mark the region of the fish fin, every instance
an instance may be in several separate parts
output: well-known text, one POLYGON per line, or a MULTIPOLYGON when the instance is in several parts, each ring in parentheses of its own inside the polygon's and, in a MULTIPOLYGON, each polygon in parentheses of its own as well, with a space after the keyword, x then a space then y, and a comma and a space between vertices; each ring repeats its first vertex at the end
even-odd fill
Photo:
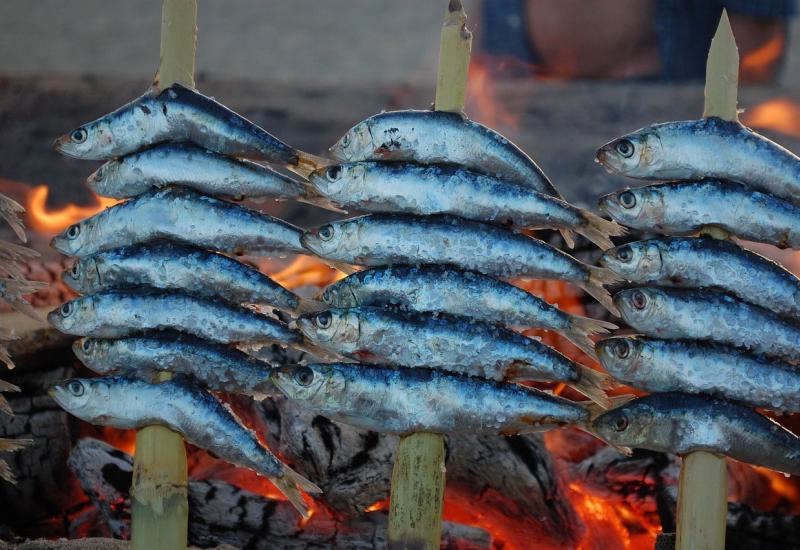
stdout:
POLYGON ((337 260, 323 259, 329 266, 341 271, 347 275, 353 274, 359 270, 349 264, 337 260))
POLYGON ((604 288, 604 285, 622 282, 623 279, 606 268, 594 266, 587 266, 589 273, 588 281, 577 284, 593 297, 615 316, 619 316, 619 311, 613 303, 610 292, 604 288))
POLYGON ((594 342, 589 336, 593 334, 606 334, 618 328, 618 326, 610 322, 574 315, 570 317, 570 324, 568 329, 564 331, 564 336, 568 339, 585 353, 594 359, 597 359, 594 342))
POLYGON ((282 477, 269 477, 270 481, 281 491, 304 518, 310 518, 309 509, 303 498, 299 488, 307 492, 318 494, 323 492, 320 488, 284 464, 282 477))
POLYGON ((298 305, 292 313, 298 316, 309 313, 315 313, 323 311, 328 308, 327 304, 321 301, 314 299, 310 299, 299 297, 298 305))
POLYGON ((569 384, 572 388, 589 398, 600 407, 607 408, 611 406, 612 402, 610 398, 606 395, 605 390, 615 387, 613 378, 608 374, 599 372, 585 366, 581 366, 580 371, 580 377, 578 381, 569 384))
POLYGON ((627 234, 627 229, 623 226, 614 221, 607 220, 589 211, 583 211, 582 213, 587 223, 587 226, 576 227, 576 231, 598 246, 602 250, 606 250, 615 246, 609 237, 613 236, 621 236, 627 234))
POLYGON ((574 249, 575 246, 574 233, 571 229, 559 229, 559 233, 560 232, 566 244, 570 249, 574 249))

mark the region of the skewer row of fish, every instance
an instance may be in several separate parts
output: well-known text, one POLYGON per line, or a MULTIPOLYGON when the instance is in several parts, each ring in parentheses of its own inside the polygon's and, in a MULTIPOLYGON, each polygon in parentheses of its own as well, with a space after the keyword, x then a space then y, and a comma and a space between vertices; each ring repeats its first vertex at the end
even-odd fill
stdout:
MULTIPOLYGON (((76 354, 99 374, 143 376, 162 369, 191 375, 209 388, 262 396, 272 391, 265 380, 268 367, 225 345, 259 341, 315 345, 381 366, 350 366, 352 374, 394 373, 389 391, 401 392, 398 380, 422 380, 428 371, 439 386, 465 394, 473 386, 495 400, 495 406, 470 424, 452 423, 452 415, 464 415, 463 404, 454 401, 426 426, 436 431, 457 431, 481 424, 485 430, 518 433, 552 425, 588 423, 588 407, 499 380, 564 380, 604 404, 607 378, 540 343, 496 324, 520 327, 537 326, 560 332, 591 354, 591 334, 607 332, 614 325, 568 314, 494 277, 545 277, 570 281, 590 292, 608 307, 614 307, 603 285, 615 280, 610 271, 582 263, 543 242, 502 227, 560 229, 571 245, 574 231, 605 247, 623 228, 566 203, 534 162, 501 136, 462 117, 418 112, 383 113, 367 122, 414 133, 420 146, 403 150, 401 135, 386 147, 358 149, 361 124, 331 149, 340 162, 310 173, 310 183, 302 183, 244 159, 271 162, 297 170, 304 155, 276 141, 231 111, 191 90, 175 86, 157 95, 150 94, 59 139, 57 149, 74 157, 108 160, 87 182, 98 193, 129 200, 67 229, 52 242, 58 250, 80 258, 64 276, 68 284, 85 295, 51 313, 51 321, 64 331, 87 337, 75 344, 76 354), (357 351, 321 334, 323 324, 332 322, 335 311, 317 312, 319 305, 298 297, 228 256, 232 254, 315 253, 335 264, 376 265, 386 289, 415 298, 394 312, 354 274, 341 288, 354 287, 367 305, 336 310, 352 322, 339 324, 347 331, 375 329, 375 337, 355 342, 357 351), (333 225, 306 231, 219 198, 288 198, 337 209, 356 207, 376 214, 338 223, 361 229, 330 246, 333 225), (302 336, 285 325, 241 307, 242 303, 275 306, 299 318, 302 336), (410 339, 418 345, 407 353, 392 353, 410 339), (447 304, 448 292, 466 292, 462 300, 447 304), (448 150, 440 149, 442 132, 449 133, 448 150), (421 267, 394 269, 398 263, 421 267), (178 337, 152 331, 182 332, 178 337), (514 406, 503 397, 515 393, 514 406)), ((69 410, 77 391, 91 392, 106 386, 79 382, 54 393, 69 410)), ((115 415, 94 410, 83 415, 93 421, 115 415)), ((435 394, 427 390, 416 397, 430 400, 435 394)), ((388 425, 382 431, 401 430, 388 425)))
POLYGON ((683 454, 704 449, 787 473, 800 474, 800 438, 749 407, 756 407, 779 413, 800 413, 800 280, 782 266, 733 242, 694 235, 721 230, 730 236, 786 248, 800 248, 800 157, 738 123, 711 117, 703 120, 655 124, 613 141, 599 149, 596 159, 611 172, 646 180, 675 180, 612 193, 600 199, 600 207, 616 221, 635 230, 659 233, 666 236, 626 244, 607 250, 599 262, 635 286, 618 292, 612 299, 624 321, 640 334, 608 338, 597 343, 597 354, 606 371, 621 382, 653 394, 631 402, 594 420, 594 431, 613 445, 683 454))

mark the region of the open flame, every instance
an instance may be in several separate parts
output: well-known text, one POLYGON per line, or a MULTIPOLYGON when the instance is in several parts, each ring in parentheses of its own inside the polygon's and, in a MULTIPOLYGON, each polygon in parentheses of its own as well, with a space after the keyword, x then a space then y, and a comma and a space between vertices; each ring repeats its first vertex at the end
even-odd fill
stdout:
POLYGON ((61 208, 51 210, 46 205, 49 189, 47 185, 39 185, 30 190, 26 197, 27 222, 32 228, 41 233, 48 234, 56 234, 72 224, 91 216, 119 202, 115 199, 106 198, 95 195, 96 204, 84 206, 70 204, 61 208))
POLYGON ((747 110, 741 117, 743 124, 754 128, 772 130, 800 139, 800 103, 790 99, 781 97, 769 100, 747 110))

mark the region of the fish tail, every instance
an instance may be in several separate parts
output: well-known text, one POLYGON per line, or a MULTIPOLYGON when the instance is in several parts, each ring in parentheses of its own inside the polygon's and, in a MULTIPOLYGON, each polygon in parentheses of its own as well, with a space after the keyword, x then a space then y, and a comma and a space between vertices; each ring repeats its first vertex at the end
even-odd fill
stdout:
POLYGON ((619 327, 615 324, 605 321, 579 316, 570 316, 569 327, 563 335, 585 353, 596 360, 595 344, 589 335, 598 334, 606 334, 619 327))
POLYGON ((305 192, 303 196, 297 198, 298 201, 325 209, 331 211, 344 214, 348 214, 348 211, 340 207, 330 199, 319 194, 314 191, 310 188, 305 188, 305 192))
POLYGON ((9 225, 19 239, 23 242, 27 242, 27 238, 25 233, 23 224, 18 214, 25 212, 25 208, 17 202, 6 196, 0 194, 0 215, 9 225))
POLYGON ((4 396, 0 395, 0 412, 8 415, 13 416, 13 411, 9 404, 7 400, 4 396))
POLYGON ((297 149, 298 160, 296 165, 288 166, 286 168, 294 173, 306 178, 313 172, 327 166, 334 164, 335 161, 298 150, 297 149))
POLYGON ((38 257, 40 254, 34 250, 29 248, 5 241, 0 240, 0 255, 11 261, 23 261, 38 257))
POLYGON ((292 312, 297 316, 309 313, 315 313, 323 311, 328 307, 325 303, 317 300, 299 297, 298 306, 292 312))
POLYGON ((23 294, 30 294, 48 286, 48 283, 39 281, 30 281, 14 279, 5 279, 0 281, 4 290, 2 294, 4 300, 16 310, 29 316, 37 320, 43 320, 43 316, 31 306, 29 302, 23 298, 23 294))
POLYGON ((341 261, 328 259, 324 259, 322 260, 331 267, 340 271, 348 275, 352 274, 358 271, 356 268, 347 263, 341 261))
POLYGON ((5 460, 0 459, 0 478, 12 484, 16 484, 16 479, 8 464, 5 460))
POLYGON ((21 390, 19 387, 9 382, 0 379, 0 392, 20 392, 21 390))
POLYGON ((574 249, 575 245, 575 239, 573 230, 569 229, 559 229, 559 231, 566 244, 570 249, 574 249))
POLYGON ((323 492, 320 488, 284 464, 282 477, 271 477, 269 478, 277 488, 281 491, 304 518, 309 518, 310 514, 309 509, 302 496, 301 489, 309 493, 319 494, 323 492))
POLYGON ((4 345, 0 345, 0 362, 4 363, 9 370, 12 370, 16 367, 7 349, 4 345))
POLYGON ((606 409, 611 406, 611 399, 606 395, 605 390, 615 386, 613 379, 610 375, 596 371, 582 365, 579 371, 580 376, 578 381, 568 384, 574 389, 589 398, 600 407, 606 409))
POLYGON ((610 312, 616 316, 619 316, 619 311, 613 303, 610 292, 604 288, 604 285, 616 283, 623 281, 623 279, 609 270, 605 268, 593 266, 587 266, 589 273, 588 280, 579 284, 586 292, 592 296, 610 312))
POLYGON ((598 246, 601 250, 606 250, 615 246, 609 237, 613 236, 621 236, 627 234, 627 229, 614 221, 607 220, 589 211, 583 211, 582 213, 587 225, 576 228, 576 231, 598 246))
MULTIPOLYGON (((28 439, 12 439, 0 438, 0 452, 11 451, 15 451, 21 449, 25 446, 34 442, 28 439)), ((7 462, 1 459, 0 460, 0 478, 13 484, 16 484, 16 479, 7 462)))
POLYGON ((305 342, 292 345, 297 349, 314 356, 320 360, 327 362, 335 362, 342 361, 344 358, 337 353, 321 346, 320 345, 306 340, 305 342))

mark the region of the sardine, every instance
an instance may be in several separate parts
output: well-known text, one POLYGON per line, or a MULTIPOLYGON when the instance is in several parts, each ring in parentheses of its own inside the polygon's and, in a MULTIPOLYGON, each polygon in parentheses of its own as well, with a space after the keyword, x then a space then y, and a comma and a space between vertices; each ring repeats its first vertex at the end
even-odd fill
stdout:
POLYGON ((728 401, 704 396, 675 393, 660 393, 643 397, 606 412, 595 419, 592 424, 593 432, 612 445, 639 448, 682 455, 696 451, 704 451, 726 455, 737 460, 789 474, 800 475, 800 438, 770 419, 745 406, 728 401))
POLYGON ((51 246, 63 254, 82 257, 124 246, 161 239, 165 239, 227 253, 258 255, 276 253, 306 253, 300 242, 300 228, 273 217, 175 186, 163 189, 150 191, 123 203, 116 205, 71 226, 52 239, 51 246))
POLYGON ((57 139, 53 146, 58 152, 71 157, 90 160, 106 160, 138 151, 148 146, 164 142, 190 142, 221 154, 286 165, 296 165, 299 161, 299 152, 248 120, 213 99, 180 84, 174 84, 160 92, 153 89, 126 105, 57 139))
POLYGON ((343 208, 354 208, 367 212, 393 212, 424 215, 433 214, 453 214, 464 218, 523 228, 540 228, 573 229, 603 249, 614 246, 609 237, 625 234, 625 229, 614 222, 605 220, 590 212, 571 205, 563 200, 516 183, 449 165, 428 166, 405 163, 358 162, 332 165, 310 174, 309 179, 316 192, 343 208))
POLYGON ((607 405, 608 400, 602 389, 610 387, 610 379, 606 375, 574 362, 549 346, 502 327, 465 318, 436 313, 404 313, 371 307, 333 309, 319 313, 301 316, 296 324, 308 339, 341 355, 369 363, 384 363, 398 366, 439 368, 453 372, 499 381, 537 380, 542 381, 563 381, 596 402, 607 405))
POLYGON ((104 291, 148 287, 167 290, 179 290, 196 295, 213 298, 221 298, 232 303, 268 305, 290 312, 297 310, 306 301, 256 269, 223 255, 197 248, 166 242, 156 242, 115 249, 79 259, 61 275, 67 285, 78 293, 86 295, 104 291))
POLYGON ((675 391, 696 394, 705 394, 742 402, 754 406, 781 412, 800 412, 800 372, 795 366, 775 360, 771 361, 744 353, 733 348, 700 342, 661 340, 638 336, 623 336, 605 339, 597 343, 597 354, 605 370, 615 378, 626 384, 651 393, 675 391))
MULTIPOLYGON (((404 110, 379 113, 357 124, 345 133, 330 149, 331 156, 343 162, 373 161, 400 161, 424 164, 451 164, 490 175, 510 180, 544 194, 563 198, 538 165, 516 145, 495 131, 456 113, 428 110, 404 110)), ((570 230, 561 230, 566 242, 571 246, 574 240, 570 230)))
POLYGON ((715 116, 703 119, 662 123, 649 126, 610 142, 599 149, 596 159, 610 171, 631 177, 650 180, 690 180, 706 178, 717 178, 736 181, 800 205, 800 158, 783 147, 737 122, 723 120, 715 116))
POLYGON ((638 284, 695 288, 716 288, 781 315, 790 316, 800 320, 800 280, 793 274, 776 263, 754 252, 743 249, 736 244, 718 239, 694 238, 662 238, 631 243, 606 251, 600 260, 601 264, 628 280, 638 284))
POLYGON ((321 257, 366 266, 378 266, 396 264, 449 264, 465 269, 503 277, 527 277, 545 279, 559 279, 571 282, 585 290, 614 314, 615 310, 604 284, 616 282, 620 279, 608 269, 587 265, 539 240, 489 224, 446 215, 421 217, 406 215, 374 214, 334 222, 304 233, 301 239, 303 246, 321 257))
POLYGON ((356 364, 312 364, 307 366, 291 366, 273 369, 272 376, 274 385, 305 408, 339 422, 382 433, 406 434, 414 432, 518 435, 566 425, 586 425, 589 417, 588 409, 577 403, 524 386, 501 383, 426 369, 386 368, 356 364))
POLYGON ((638 331, 647 335, 659 338, 701 340, 744 348, 755 353, 761 353, 794 362, 800 361, 800 327, 759 306, 752 305, 726 294, 705 290, 692 290, 649 287, 621 291, 613 297, 625 322, 638 331))
POLYGON ((228 157, 188 143, 166 143, 108 161, 86 179, 89 187, 99 195, 121 199, 133 197, 153 189, 177 183, 207 195, 218 197, 232 197, 238 199, 276 199, 309 200, 308 188, 300 182, 254 162, 228 157))
POLYGON ((167 337, 147 335, 114 340, 106 339, 83 338, 74 342, 72 348, 77 358, 90 369, 101 375, 121 375, 153 380, 158 372, 164 371, 188 376, 204 387, 214 391, 248 395, 260 400, 277 392, 269 379, 271 366, 235 349, 184 335, 171 335, 167 337))
POLYGON ((243 425, 233 412, 205 391, 182 380, 176 379, 157 384, 151 384, 138 379, 122 377, 104 377, 89 379, 72 378, 52 385, 48 393, 67 412, 89 423, 123 429, 135 429, 154 424, 163 425, 183 435, 188 442, 208 451, 233 464, 248 468, 269 479, 292 503, 303 516, 308 517, 308 511, 299 489, 312 493, 322 493, 319 488, 283 463, 261 444, 253 432, 243 425))
POLYGON ((150 330, 173 330, 220 343, 234 343, 265 342, 286 345, 297 345, 302 343, 302 337, 282 323, 248 309, 221 301, 174 292, 138 291, 107 292, 79 297, 63 304, 48 314, 49 322, 62 332, 73 335, 103 338, 119 338, 150 330))
POLYGON ((744 239, 771 244, 781 248, 800 248, 800 207, 736 183, 713 180, 667 183, 620 191, 601 197, 599 204, 600 208, 621 224, 640 230, 651 230, 670 235, 689 235, 697 233, 705 227, 717 227, 744 239))
POLYGON ((454 267, 430 265, 426 266, 395 266, 370 268, 351 275, 326 287, 319 298, 330 307, 347 308, 362 306, 396 306, 418 312, 443 312, 507 326, 522 328, 538 327, 559 332, 590 356, 594 357, 594 343, 588 335, 606 333, 619 327, 611 323, 570 314, 523 290, 510 284, 476 272, 460 270, 454 267))

